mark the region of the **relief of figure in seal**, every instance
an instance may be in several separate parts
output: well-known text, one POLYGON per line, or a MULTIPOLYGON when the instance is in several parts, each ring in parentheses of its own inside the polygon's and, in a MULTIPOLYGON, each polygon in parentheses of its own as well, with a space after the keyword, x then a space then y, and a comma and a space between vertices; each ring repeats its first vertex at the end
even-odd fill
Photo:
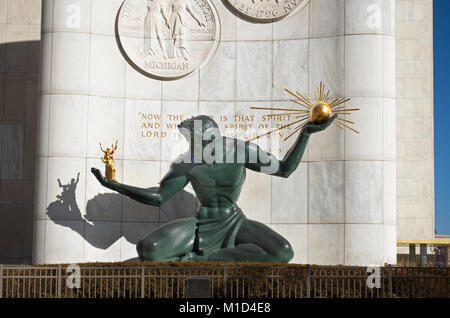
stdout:
POLYGON ((246 176, 246 169, 278 177, 287 178, 298 168, 311 134, 325 130, 335 119, 336 114, 323 123, 317 124, 310 122, 304 126, 296 141, 281 161, 254 143, 222 136, 216 122, 210 117, 202 115, 181 122, 177 127, 189 143, 189 150, 172 162, 169 171, 162 180, 159 187, 151 188, 141 188, 105 179, 97 168, 90 169, 102 185, 121 194, 147 205, 162 206, 175 194, 180 191, 190 182, 201 204, 194 217, 178 219, 156 228, 137 243, 137 252, 141 260, 168 262, 174 261, 262 262, 288 263, 294 256, 290 243, 283 237, 262 223, 247 219, 236 203, 240 195, 246 176), (205 154, 210 150, 212 157, 202 156, 199 161, 195 154, 205 154))
POLYGON ((165 9, 166 0, 146 0, 147 9, 148 9, 144 22, 144 37, 143 54, 154 57, 160 57, 167 58, 166 50, 163 43, 164 34, 165 32, 164 27, 170 28, 166 14, 165 9))
POLYGON ((171 57, 178 58, 183 58, 186 60, 190 60, 190 53, 187 47, 186 42, 186 29, 188 25, 186 13, 189 13, 192 18, 197 22, 200 27, 206 27, 205 23, 198 17, 193 9, 190 4, 190 0, 172 0, 169 7, 170 11, 170 16, 169 20, 171 39, 171 48, 173 49, 171 57))
POLYGON ((167 0, 146 0, 147 10, 148 10, 144 20, 144 43, 142 49, 142 53, 144 56, 168 58, 179 58, 188 61, 190 58, 190 52, 186 42, 188 22, 188 18, 187 13, 197 22, 200 27, 206 27, 205 23, 198 17, 188 0, 171 0, 167 6, 167 0), (167 49, 165 46, 168 39, 169 44, 167 49))

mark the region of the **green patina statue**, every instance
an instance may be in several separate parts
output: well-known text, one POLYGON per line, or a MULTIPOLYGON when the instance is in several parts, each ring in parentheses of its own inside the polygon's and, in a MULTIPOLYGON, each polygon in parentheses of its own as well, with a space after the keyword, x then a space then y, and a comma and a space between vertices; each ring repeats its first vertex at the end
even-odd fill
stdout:
POLYGON ((146 189, 123 184, 104 178, 98 169, 92 168, 91 171, 102 185, 142 203, 155 206, 161 206, 190 182, 201 205, 195 217, 179 219, 160 226, 137 243, 137 251, 141 260, 166 262, 173 261, 264 262, 272 262, 287 263, 292 259, 294 254, 290 244, 287 240, 264 224, 247 219, 236 204, 246 177, 246 169, 271 175, 286 178, 298 167, 311 134, 325 130, 337 116, 335 115, 322 124, 306 124, 297 139, 282 161, 280 161, 254 143, 221 136, 216 122, 207 116, 199 116, 183 121, 178 127, 189 143, 190 149, 175 160, 171 165, 169 171, 162 180, 159 187, 146 189))

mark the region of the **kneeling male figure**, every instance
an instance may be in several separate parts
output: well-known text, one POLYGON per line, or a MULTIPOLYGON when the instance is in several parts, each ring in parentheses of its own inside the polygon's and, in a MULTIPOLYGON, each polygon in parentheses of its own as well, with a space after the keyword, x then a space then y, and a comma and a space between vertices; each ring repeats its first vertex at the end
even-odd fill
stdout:
POLYGON ((208 116, 197 116, 182 122, 178 127, 191 146, 189 151, 179 156, 171 165, 169 171, 162 180, 159 187, 146 189, 123 184, 105 179, 98 169, 92 168, 92 172, 102 185, 142 203, 155 206, 161 206, 190 182, 200 202, 201 206, 194 217, 175 220, 161 226, 150 233, 137 243, 137 250, 141 260, 165 261, 196 260, 230 262, 271 262, 288 263, 293 257, 293 251, 289 242, 280 235, 262 223, 247 219, 240 208, 236 204, 246 177, 246 169, 271 175, 286 178, 298 167, 311 134, 325 129, 334 121, 335 115, 321 125, 308 124, 302 130, 295 143, 281 161, 252 143, 221 136, 216 122, 208 116), (204 154, 209 149, 212 154, 212 160, 203 157, 197 160, 196 153, 204 154), (205 139, 205 134, 212 137, 205 139))

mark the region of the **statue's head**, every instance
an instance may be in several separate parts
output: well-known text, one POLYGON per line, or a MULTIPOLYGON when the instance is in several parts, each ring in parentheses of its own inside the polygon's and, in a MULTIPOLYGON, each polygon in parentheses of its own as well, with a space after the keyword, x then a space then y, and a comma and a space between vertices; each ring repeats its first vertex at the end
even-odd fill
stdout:
POLYGON ((180 132, 186 138, 188 142, 194 141, 194 138, 201 138, 197 140, 205 140, 205 136, 208 141, 215 138, 208 138, 213 135, 217 138, 220 133, 219 126, 211 117, 204 115, 199 115, 185 120, 178 125, 180 132))

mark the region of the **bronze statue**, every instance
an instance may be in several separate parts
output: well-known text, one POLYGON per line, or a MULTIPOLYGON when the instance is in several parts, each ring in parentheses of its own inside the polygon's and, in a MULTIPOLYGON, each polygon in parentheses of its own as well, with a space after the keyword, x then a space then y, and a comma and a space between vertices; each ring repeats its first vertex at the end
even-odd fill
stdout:
POLYGON ((246 177, 246 169, 284 178, 288 178, 298 166, 300 162, 311 134, 325 130, 337 116, 334 115, 322 124, 307 123, 302 129, 296 141, 281 161, 254 143, 221 136, 216 122, 208 116, 198 116, 184 121, 178 125, 179 130, 186 138, 190 145, 190 150, 179 156, 171 165, 169 171, 162 180, 159 187, 147 189, 132 186, 105 179, 98 169, 92 168, 92 172, 102 185, 142 203, 155 206, 161 206, 190 182, 201 204, 199 209, 194 217, 175 220, 161 226, 150 233, 137 243, 137 251, 141 260, 160 261, 178 261, 182 260, 237 262, 273 262, 288 263, 293 257, 293 251, 290 244, 287 240, 264 224, 247 219, 236 204, 246 177), (208 152, 212 155, 199 158, 198 154, 204 154, 208 152))
POLYGON ((118 144, 118 140, 116 140, 116 143, 112 145, 112 148, 106 148, 106 151, 102 146, 100 142, 100 148, 104 155, 101 159, 104 164, 105 162, 105 176, 107 180, 116 181, 117 183, 115 172, 116 172, 115 167, 113 156, 115 151, 117 150, 118 144))

